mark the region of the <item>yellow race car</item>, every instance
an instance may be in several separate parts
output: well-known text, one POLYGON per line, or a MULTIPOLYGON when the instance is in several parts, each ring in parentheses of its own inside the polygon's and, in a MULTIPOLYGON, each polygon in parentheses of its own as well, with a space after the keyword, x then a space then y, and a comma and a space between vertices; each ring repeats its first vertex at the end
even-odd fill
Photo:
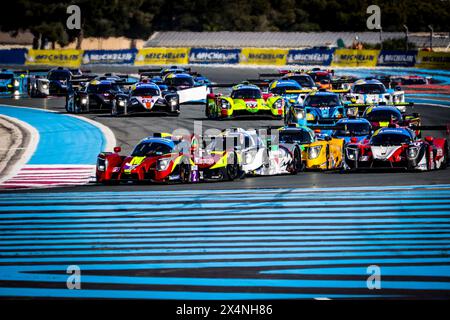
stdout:
POLYGON ((297 125, 283 127, 278 130, 279 136, 279 143, 288 144, 296 144, 300 146, 302 151, 302 160, 304 163, 306 169, 326 170, 339 169, 343 166, 343 161, 344 139, 335 138, 328 136, 322 136, 309 127, 297 125))

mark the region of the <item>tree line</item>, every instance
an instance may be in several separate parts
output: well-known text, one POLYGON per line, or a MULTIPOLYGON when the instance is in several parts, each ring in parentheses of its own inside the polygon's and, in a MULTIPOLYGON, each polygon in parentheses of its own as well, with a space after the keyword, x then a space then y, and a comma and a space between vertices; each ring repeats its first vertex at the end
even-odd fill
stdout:
POLYGON ((47 0, 13 0, 0 13, 0 30, 16 34, 20 31, 30 31, 35 38, 34 47, 47 42, 64 46, 77 39, 80 44, 83 37, 99 37, 122 36, 132 39, 146 39, 155 31, 358 31, 367 31, 366 21, 369 16, 365 11, 370 4, 377 4, 381 9, 381 23, 384 31, 401 31, 406 23, 410 32, 419 31, 428 31, 428 25, 432 25, 435 31, 450 31, 450 1, 437 0, 256 0, 77 0, 56 2, 47 0), (66 12, 67 6, 77 4, 81 9, 81 30, 67 30, 66 21, 69 16, 66 12))

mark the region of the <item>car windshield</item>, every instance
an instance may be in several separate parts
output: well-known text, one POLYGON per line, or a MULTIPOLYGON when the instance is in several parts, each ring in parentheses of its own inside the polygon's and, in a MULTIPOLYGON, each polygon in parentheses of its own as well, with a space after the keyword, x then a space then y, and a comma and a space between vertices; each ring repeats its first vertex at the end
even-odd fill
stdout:
POLYGON ((187 86, 191 87, 194 86, 194 82, 193 78, 179 78, 173 77, 175 78, 167 78, 167 80, 166 81, 169 86, 187 86))
POLYGON ((158 96, 159 94, 159 90, 155 88, 138 88, 132 91, 132 96, 158 96))
POLYGON ((14 78, 14 75, 12 74, 0 74, 0 79, 3 80, 9 80, 14 78))
POLYGON ((340 105, 339 99, 337 95, 309 95, 306 99, 304 103, 305 106, 309 106, 314 107, 323 106, 332 107, 340 105))
POLYGON ((301 90, 297 87, 293 86, 284 86, 282 87, 276 87, 270 90, 271 93, 279 95, 282 95, 286 93, 286 90, 301 90))
POLYGON ((372 137, 370 141, 370 144, 374 146, 396 146, 400 145, 404 143, 410 143, 412 138, 408 135, 401 133, 381 133, 372 137))
POLYGON ((292 143, 303 144, 307 144, 312 142, 312 138, 308 131, 304 130, 283 130, 279 132, 279 142, 284 143, 292 143))
POLYGON ((371 122, 383 122, 398 121, 402 118, 400 113, 393 110, 373 110, 367 114, 365 118, 371 122))
POLYGON ((137 145, 131 155, 132 156, 154 156, 168 154, 172 152, 172 148, 168 145, 163 143, 155 142, 144 142, 137 145))
POLYGON ((231 98, 236 99, 259 99, 263 96, 261 96, 261 91, 258 89, 240 89, 233 91, 231 95, 231 98))
POLYGON ((360 85, 355 85, 353 88, 353 93, 360 94, 381 94, 386 92, 386 90, 383 84, 362 84, 360 85))
POLYGON ((345 124, 346 130, 336 130, 334 134, 334 136, 350 136, 355 135, 359 136, 364 135, 369 135, 371 130, 371 128, 370 124, 366 123, 347 123, 345 124))
POLYGON ((119 91, 119 87, 115 84, 100 84, 96 85, 90 84, 87 89, 87 92, 90 93, 105 93, 109 91, 119 91))
POLYGON ((48 78, 50 80, 58 81, 65 80, 69 80, 70 78, 70 72, 66 71, 54 71, 49 73, 48 78))
POLYGON ((293 76, 289 76, 282 78, 296 81, 297 83, 303 87, 310 88, 314 86, 315 86, 315 84, 312 78, 308 75, 291 75, 293 76))

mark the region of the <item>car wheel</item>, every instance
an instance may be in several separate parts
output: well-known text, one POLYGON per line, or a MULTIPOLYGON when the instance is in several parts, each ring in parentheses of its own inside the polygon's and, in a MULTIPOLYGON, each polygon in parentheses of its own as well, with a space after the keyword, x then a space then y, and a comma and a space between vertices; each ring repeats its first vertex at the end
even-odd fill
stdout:
POLYGON ((449 163, 449 153, 450 151, 447 143, 446 142, 444 147, 443 154, 444 152, 442 164, 440 169, 446 169, 448 167, 449 163))
POLYGON ((227 163, 226 169, 227 179, 230 181, 232 181, 236 179, 239 175, 239 165, 237 157, 235 153, 231 153, 233 154, 229 154, 227 163))
POLYGON ((303 165, 301 159, 301 152, 296 148, 294 152, 293 165, 291 173, 293 175, 295 175, 303 170, 303 165))
POLYGON ((190 181, 191 170, 191 166, 188 164, 181 164, 180 167, 180 182, 183 183, 189 183, 190 181))

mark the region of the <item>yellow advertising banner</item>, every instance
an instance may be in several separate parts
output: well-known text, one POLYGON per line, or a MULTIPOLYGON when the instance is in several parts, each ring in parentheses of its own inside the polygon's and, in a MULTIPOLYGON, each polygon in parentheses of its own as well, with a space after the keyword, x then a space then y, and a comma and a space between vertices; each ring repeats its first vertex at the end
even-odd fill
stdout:
POLYGON ((364 50, 342 49, 337 49, 334 53, 332 62, 332 66, 357 67, 375 67, 377 63, 378 57, 380 50, 364 50))
POLYGON ((81 64, 83 54, 83 50, 61 49, 63 50, 37 50, 29 49, 26 58, 25 65, 41 65, 56 66, 71 67, 75 68, 80 66, 81 64))
POLYGON ((137 54, 135 60, 135 65, 139 66, 146 65, 154 65, 177 64, 188 64, 189 52, 189 48, 160 48, 157 47, 153 48, 148 48, 140 49, 137 54))
POLYGON ((436 69, 450 69, 450 52, 437 52, 419 51, 416 60, 416 67, 436 69))
POLYGON ((259 48, 243 48, 241 51, 240 60, 240 64, 251 65, 285 65, 287 60, 288 49, 281 49, 259 48))

